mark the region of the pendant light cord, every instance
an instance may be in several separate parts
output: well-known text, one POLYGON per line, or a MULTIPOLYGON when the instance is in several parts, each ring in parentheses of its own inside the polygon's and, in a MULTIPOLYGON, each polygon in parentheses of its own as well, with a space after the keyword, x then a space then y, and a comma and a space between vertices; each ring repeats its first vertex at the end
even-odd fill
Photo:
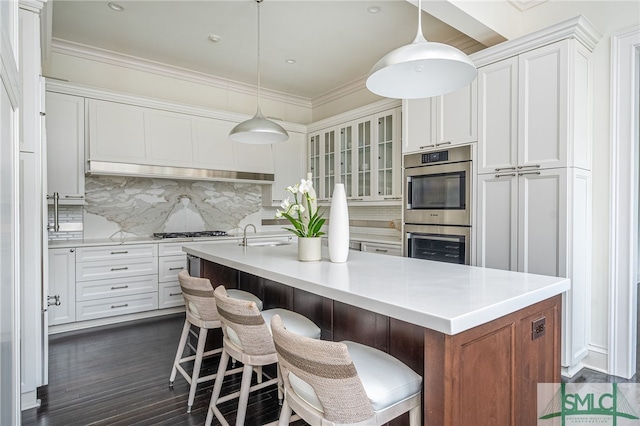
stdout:
POLYGON ((424 36, 422 28, 422 15, 421 0, 418 0, 418 25, 417 34, 415 39, 413 43, 423 42, 427 42, 426 38, 424 36))
POLYGON ((260 113, 260 107, 261 87, 260 70, 261 55, 260 40, 260 3, 264 0, 256 0, 257 4, 257 109, 260 113))

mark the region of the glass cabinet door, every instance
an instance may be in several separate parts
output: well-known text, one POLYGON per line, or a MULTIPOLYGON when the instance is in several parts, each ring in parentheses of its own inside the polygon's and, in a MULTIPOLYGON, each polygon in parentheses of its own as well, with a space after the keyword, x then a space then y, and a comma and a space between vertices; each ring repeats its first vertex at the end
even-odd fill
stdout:
POLYGON ((378 185, 377 190, 379 196, 389 196, 394 195, 393 175, 394 157, 394 139, 393 114, 389 113, 377 118, 377 144, 378 162, 377 166, 378 180, 378 185))
POLYGON ((357 124, 357 149, 358 178, 357 180, 358 190, 357 197, 369 197, 372 195, 371 184, 371 171, 372 149, 372 128, 371 130, 372 120, 365 120, 367 121, 362 121, 357 124))
MULTIPOLYGON (((309 161, 309 169, 312 175, 313 188, 319 193, 321 171, 320 168, 320 149, 321 139, 320 134, 310 135, 308 157, 309 161)), ((292 185, 298 182, 292 182, 291 185, 292 185)))
POLYGON ((335 138, 336 130, 330 130, 323 133, 324 143, 323 159, 324 165, 324 180, 319 197, 326 199, 331 197, 335 183, 336 143, 335 138))
POLYGON ((354 195, 353 188, 353 136, 353 125, 350 124, 339 128, 340 136, 339 145, 340 155, 339 174, 340 178, 340 182, 344 184, 346 197, 351 197, 354 195))

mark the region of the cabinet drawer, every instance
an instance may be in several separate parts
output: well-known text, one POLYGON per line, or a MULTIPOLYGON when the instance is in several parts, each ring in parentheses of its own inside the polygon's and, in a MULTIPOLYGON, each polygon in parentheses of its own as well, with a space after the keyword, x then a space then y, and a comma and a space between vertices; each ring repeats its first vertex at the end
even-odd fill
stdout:
POLYGON ((174 256, 160 257, 158 260, 159 264, 158 267, 159 275, 158 280, 159 282, 176 281, 179 272, 186 269, 187 265, 187 260, 186 255, 174 256))
POLYGON ((158 248, 157 244, 141 244, 137 245, 124 245, 110 246, 88 247, 81 247, 77 249, 76 258, 76 262, 98 261, 116 259, 143 258, 157 257, 158 248))
POLYGON ((159 309, 181 306, 184 306, 184 301, 179 284, 176 280, 172 282, 159 283, 159 309))
POLYGON ((124 277, 157 274, 158 270, 158 264, 156 256, 149 258, 117 259, 106 261, 97 261, 76 263, 76 282, 124 277))
POLYGON ((186 243, 158 243, 158 256, 167 256, 182 255, 186 255, 184 251, 182 251, 182 246, 185 244, 193 244, 190 242, 186 243))
POLYGON ((79 282, 76 286, 76 301, 83 301, 135 294, 153 292, 157 291, 158 287, 157 275, 148 275, 146 276, 139 276, 79 282))
POLYGON ((401 246, 397 245, 392 245, 362 242, 361 247, 361 251, 365 252, 382 254, 398 256, 402 256, 402 251, 401 246))
POLYGON ((76 320, 81 321, 121 315, 158 309, 158 293, 155 292, 123 296, 90 301, 76 302, 76 320))

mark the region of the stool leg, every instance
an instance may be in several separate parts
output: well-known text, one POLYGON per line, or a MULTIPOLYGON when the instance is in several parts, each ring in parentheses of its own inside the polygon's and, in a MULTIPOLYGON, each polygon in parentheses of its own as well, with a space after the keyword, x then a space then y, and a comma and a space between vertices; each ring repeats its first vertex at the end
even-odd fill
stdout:
POLYGON ((220 395, 221 390, 225 375, 225 371, 227 367, 228 363, 229 357, 228 353, 223 349, 221 356, 215 381, 206 419, 205 426, 210 426, 213 419, 214 414, 212 409, 215 406, 220 395))
POLYGON ((278 378, 277 383, 278 397, 279 405, 283 405, 283 382, 279 365, 278 363, 276 366, 277 380, 278 378))
POLYGON ((190 323, 185 318, 185 321, 179 343, 176 355, 170 377, 170 382, 169 386, 172 387, 176 376, 177 371, 177 367, 183 354, 187 339, 190 329, 190 323))
POLYGON ((288 426, 290 422, 290 418, 292 413, 292 410, 289 405, 286 399, 285 399, 282 405, 281 413, 279 418, 278 425, 279 426, 288 426))
POLYGON ((240 392, 237 415, 236 422, 236 426, 240 426, 244 425, 244 421, 246 416, 246 412, 248 403, 248 398, 250 391, 251 380, 253 372, 253 366, 249 365, 244 365, 242 378, 240 392))
POLYGON ((421 408, 419 404, 417 407, 412 408, 409 412, 409 418, 410 418, 409 422, 410 426, 419 426, 421 423, 421 408))
POLYGON ((191 409, 194 400, 203 356, 208 330, 202 327, 200 329, 196 353, 191 380, 191 384, 188 402, 188 406, 187 413, 191 413, 191 409))

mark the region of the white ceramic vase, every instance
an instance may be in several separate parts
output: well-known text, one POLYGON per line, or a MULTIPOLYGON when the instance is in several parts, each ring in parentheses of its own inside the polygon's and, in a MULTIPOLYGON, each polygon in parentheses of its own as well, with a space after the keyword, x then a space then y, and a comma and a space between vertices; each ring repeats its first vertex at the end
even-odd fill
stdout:
POLYGON ((329 254, 331 262, 341 263, 347 261, 349 250, 349 222, 348 209, 344 184, 338 182, 334 187, 330 210, 328 233, 328 238, 329 254))
POLYGON ((307 262, 310 261, 317 261, 321 260, 321 251, 322 241, 321 237, 298 237, 298 260, 307 262))

